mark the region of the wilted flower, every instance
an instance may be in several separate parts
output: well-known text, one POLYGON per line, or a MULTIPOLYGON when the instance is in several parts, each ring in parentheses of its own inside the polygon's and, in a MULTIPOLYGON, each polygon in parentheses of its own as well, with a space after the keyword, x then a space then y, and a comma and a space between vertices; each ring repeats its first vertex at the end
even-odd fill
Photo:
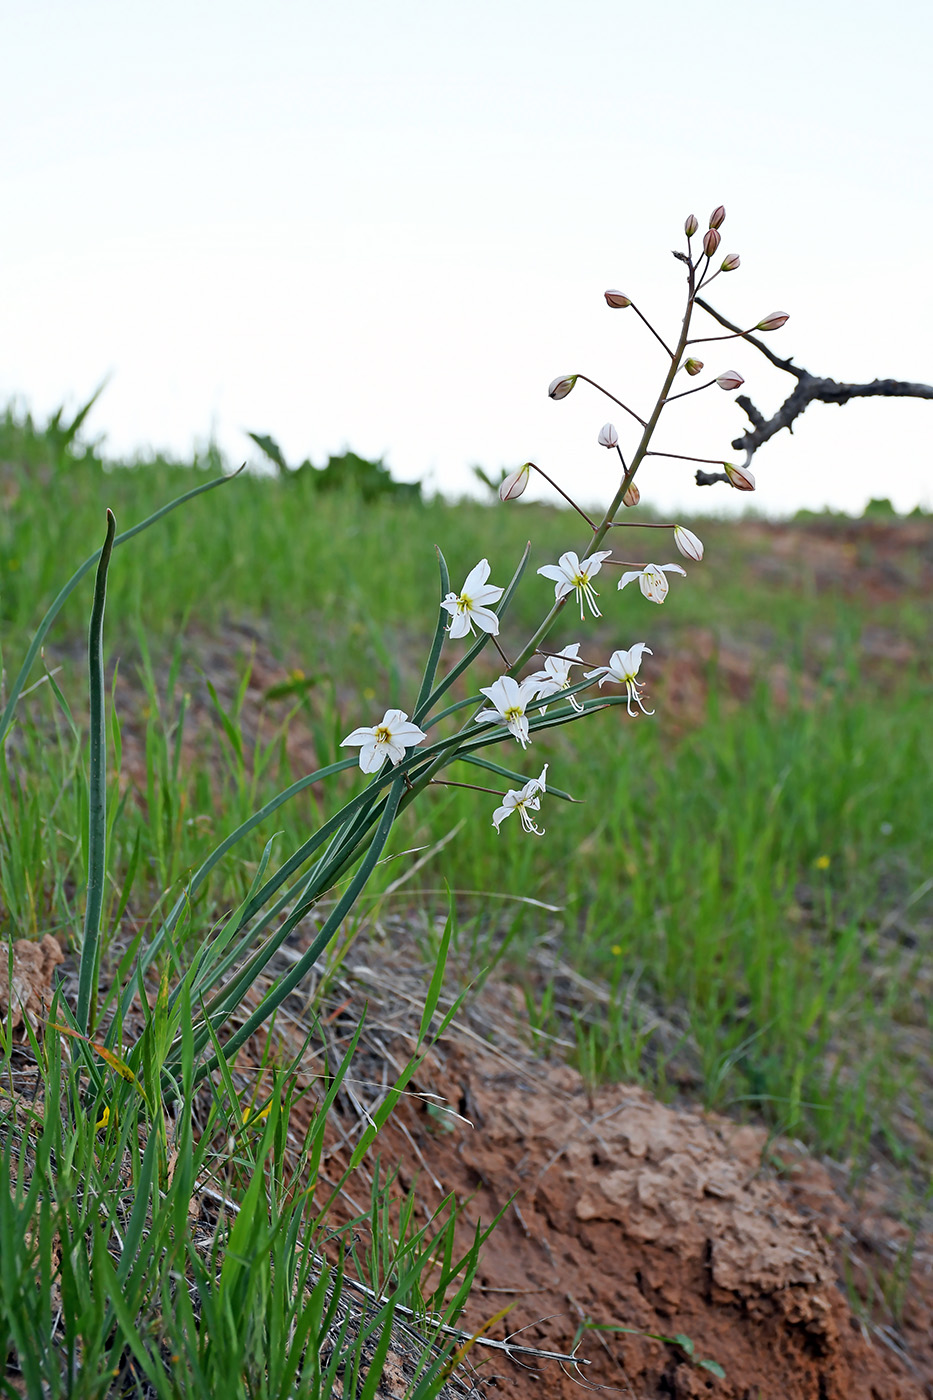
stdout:
POLYGON ((502 804, 494 813, 492 820, 498 833, 502 821, 514 811, 518 812, 523 829, 530 834, 543 835, 543 831, 534 822, 528 812, 540 810, 539 793, 546 791, 546 774, 548 766, 546 763, 538 779, 530 779, 521 790, 509 790, 504 796, 502 804))
POLYGON ((613 424, 607 422, 601 429, 598 435, 598 440, 599 444, 607 448, 613 448, 617 446, 619 439, 617 430, 613 424))
POLYGON ((406 749, 423 741, 427 736, 419 727, 409 721, 406 713, 399 709, 386 710, 382 723, 376 726, 357 728, 341 742, 341 746, 360 746, 359 763, 363 773, 375 773, 382 767, 387 756, 395 766, 405 758, 406 749))
POLYGON ((480 687, 481 693, 487 696, 494 708, 482 710, 476 717, 477 723, 495 722, 505 724, 524 749, 529 742, 529 723, 525 713, 526 706, 537 697, 537 687, 528 681, 520 683, 510 676, 506 675, 501 677, 488 687, 480 687))
POLYGON ((552 399, 557 400, 564 398, 571 392, 577 380, 578 375, 572 375, 555 378, 550 384, 548 390, 548 394, 552 399))
MULTIPOLYGON (((544 668, 526 677, 526 681, 536 685, 536 698, 543 699, 569 687, 572 682, 570 671, 573 666, 582 664, 578 656, 580 644, 574 643, 565 647, 559 654, 546 657, 544 668)), ((572 707, 582 712, 583 707, 574 694, 568 697, 572 707)))
POLYGON ((737 489, 745 491, 752 491, 756 489, 754 476, 748 468, 725 462, 723 466, 730 483, 737 489))
POLYGON ((483 558, 469 573, 459 596, 450 591, 440 605, 451 614, 452 621, 449 627, 450 639, 460 638, 474 631, 474 624, 482 630, 494 636, 498 634, 498 617, 485 605, 499 601, 503 592, 502 588, 486 584, 490 573, 489 561, 483 558))
POLYGON ((710 217, 709 224, 710 229, 717 230, 720 228, 726 217, 726 212, 724 206, 718 205, 714 210, 710 217))
POLYGON ((696 376, 701 372, 704 366, 703 362, 695 358, 691 357, 684 362, 684 368, 689 376, 696 376))
POLYGON ((608 290, 603 294, 607 303, 611 308, 618 309, 629 307, 632 303, 630 298, 616 290, 608 290))
POLYGON ((516 499, 522 495, 527 486, 533 464, 527 462, 505 477, 498 488, 499 497, 503 502, 516 499))
POLYGON ((721 265, 720 271, 727 272, 737 269, 740 265, 740 256, 737 254, 728 254, 721 265))
POLYGON ((674 528, 674 538, 676 546, 681 554, 696 562, 700 562, 703 558, 704 552, 704 546, 698 537, 690 530, 678 524, 674 528))
POLYGON ((640 491, 638 487, 635 483, 631 483, 625 492, 622 499, 624 505, 630 508, 636 506, 640 500, 640 491))
POLYGON ((768 331, 775 330, 782 327, 789 318, 789 314, 780 311, 770 314, 764 318, 757 324, 755 328, 762 331, 768 331))
POLYGON ((703 248, 705 253, 710 257, 715 253, 721 240, 721 236, 716 228, 711 228, 704 234, 703 241, 703 248))
POLYGON ((692 237, 698 230, 698 221, 695 215, 692 214, 685 219, 684 230, 688 237, 692 237))
POLYGON ((637 579, 642 593, 647 599, 658 604, 662 604, 669 590, 669 584, 665 575, 673 571, 686 577, 686 572, 681 566, 671 563, 661 566, 650 563, 639 570, 629 571, 623 574, 618 583, 618 590, 622 589, 629 583, 637 579))
POLYGON ((737 389, 745 382, 743 377, 735 370, 725 372, 716 378, 716 382, 722 390, 731 391, 737 389))
POLYGON ((601 569, 603 559, 610 557, 612 550, 598 551, 581 562, 576 552, 568 551, 561 556, 557 565, 542 566, 536 571, 541 575, 555 581, 555 598, 559 601, 575 589, 579 598, 581 621, 584 617, 584 599, 587 602, 594 616, 602 616, 595 603, 596 593, 589 580, 601 569))
POLYGON ((642 702, 641 694, 645 684, 636 680, 643 654, 653 655, 645 643, 638 643, 628 650, 617 650, 611 656, 608 666, 596 668, 585 673, 586 678, 600 677, 599 686, 609 681, 625 686, 627 693, 627 708, 630 716, 635 717, 635 713, 632 709, 633 699, 644 714, 651 715, 654 711, 647 711, 642 702))

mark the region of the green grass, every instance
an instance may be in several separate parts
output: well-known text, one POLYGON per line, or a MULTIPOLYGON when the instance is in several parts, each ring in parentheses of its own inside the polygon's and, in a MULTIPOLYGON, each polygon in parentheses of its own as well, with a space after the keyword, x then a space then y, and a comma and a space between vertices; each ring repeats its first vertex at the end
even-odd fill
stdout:
MULTIPOLYGON (((817 560, 804 559, 779 586, 756 566, 770 544, 762 524, 700 523, 708 558, 675 581, 662 610, 600 575, 604 620, 581 626, 567 611, 555 644, 579 638, 595 660, 638 639, 676 655, 702 629, 724 645, 752 646, 758 670, 749 695, 739 703, 712 659, 703 713, 672 727, 661 694, 656 718, 631 721, 620 708, 540 738, 529 754, 502 758, 530 775, 547 759, 552 781, 582 800, 577 807, 545 800, 543 841, 489 822, 495 798, 450 788, 428 795, 393 832, 389 855, 458 835, 391 899, 410 904, 449 883, 471 930, 476 974, 504 951, 517 976, 544 930, 575 966, 614 988, 608 1007, 577 1017, 578 1060, 590 1076, 637 1076, 670 1093, 677 1059, 690 1061, 701 1098, 712 1106, 757 1114, 837 1154, 863 1152, 872 1143, 905 1155, 897 1119, 915 1092, 916 1069, 902 1050, 899 1028, 916 1017, 909 968, 929 956, 930 925, 918 917, 913 949, 892 942, 884 922, 928 877, 933 741, 929 666, 867 659, 860 642, 867 626, 891 629, 922 658, 929 653, 930 613, 919 582, 920 551, 905 552, 899 589, 876 602, 821 579, 817 560), (661 1047, 630 1009, 633 977, 640 997, 684 1027, 682 1047, 661 1047), (777 660, 788 667, 788 700, 773 695, 767 669, 777 660), (551 915, 518 902, 525 895, 562 908, 551 915)), ((145 938, 156 892, 173 897, 215 843, 295 776, 286 753, 284 708, 254 744, 244 722, 249 641, 201 686, 217 684, 217 726, 183 763, 182 740, 191 727, 190 666, 205 638, 231 620, 253 625, 294 678, 280 702, 311 735, 319 764, 344 756, 339 738, 392 704, 411 710, 437 611, 436 541, 445 550, 454 586, 484 554, 504 584, 530 536, 534 555, 502 640, 515 650, 553 596, 533 568, 584 542, 574 516, 541 506, 394 502, 365 506, 351 494, 315 494, 306 475, 289 481, 243 477, 176 512, 114 555, 108 588, 107 653, 134 687, 138 714, 111 713, 108 879, 103 920, 105 951, 129 928, 145 938), (120 725, 134 721, 145 773, 121 774, 120 725)), ((64 609, 48 641, 47 660, 62 670, 23 702, 19 724, 0 760, 0 896, 15 934, 78 930, 83 911, 88 797, 84 775, 84 635, 92 585, 90 575, 64 609)), ((124 530, 219 464, 154 462, 113 470, 8 415, 0 430, 2 645, 8 675, 16 670, 32 629, 71 570, 101 543, 105 506, 124 530)), ((277 832, 272 866, 355 789, 352 777, 295 799, 238 849, 193 903, 179 935, 192 945, 247 893, 265 843, 277 832)), ((363 907, 407 868, 399 858, 379 870, 363 907)), ((483 685, 498 672, 489 648, 474 676, 483 685)), ((541 990, 529 985, 529 1003, 546 1019, 541 990)))
POLYGON ((348 1070, 358 1032, 333 1076, 296 1153, 288 1150, 297 1083, 289 1068, 273 1072, 265 1101, 250 1105, 227 1072, 205 1106, 195 1093, 196 1062, 188 1034, 171 1112, 162 1102, 159 1080, 168 995, 147 1014, 137 1078, 97 1058, 96 1047, 67 1059, 57 1034, 32 1045, 42 1071, 43 1091, 36 1102, 15 1091, 16 1063, 8 1036, 0 1044, 0 1325, 0 1394, 85 1400, 128 1395, 174 1400, 228 1396, 235 1400, 317 1400, 338 1393, 372 1400, 398 1317, 408 1320, 412 1400, 430 1400, 441 1388, 453 1345, 448 1339, 475 1275, 483 1234, 460 1256, 454 1247, 457 1206, 449 1200, 420 1227, 414 1222, 414 1200, 391 1181, 373 1178, 370 1207, 360 1217, 334 1229, 319 1171, 328 1112, 348 1070), (344 1257, 356 1266, 357 1288, 350 1287, 344 1257))

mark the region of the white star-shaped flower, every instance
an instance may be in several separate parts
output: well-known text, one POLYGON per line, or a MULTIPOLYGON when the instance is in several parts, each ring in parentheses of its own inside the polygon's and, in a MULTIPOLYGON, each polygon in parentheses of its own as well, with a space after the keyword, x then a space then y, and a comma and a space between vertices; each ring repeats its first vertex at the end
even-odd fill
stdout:
POLYGON ((426 734, 417 726, 409 721, 406 713, 400 710, 387 710, 381 723, 377 726, 357 728, 341 742, 341 746, 360 746, 359 764, 363 773, 375 773, 382 767, 386 757, 396 766, 406 757, 406 749, 415 746, 426 738, 426 734))
POLYGON ((452 620, 449 629, 449 638, 454 639, 474 633, 474 624, 483 631, 494 636, 498 634, 499 627, 498 618, 486 605, 499 601, 504 591, 501 587, 486 584, 490 573, 490 563, 484 557, 469 573, 459 596, 452 592, 448 593, 441 605, 451 614, 452 620))
POLYGON ((669 590, 669 584, 665 573, 675 572, 686 577, 686 572, 681 566, 671 563, 660 566, 650 563, 640 569, 624 573, 618 583, 618 589, 622 589, 630 582, 637 579, 642 593, 649 600, 658 604, 662 604, 669 590))
MULTIPOLYGON (((572 683, 571 670, 572 666, 582 664, 579 659, 579 642, 566 646, 559 654, 546 657, 544 668, 525 678, 527 682, 536 684, 536 698, 545 698, 567 688, 572 683)), ((582 711, 583 707, 575 695, 570 695, 569 700, 574 709, 582 711)))
POLYGON ((627 707, 629 715, 635 718, 635 713, 632 709, 632 699, 643 713, 650 716, 653 712, 645 709, 640 696, 645 684, 636 680, 643 654, 653 655, 645 643, 637 643, 628 650, 617 650, 611 656, 608 666, 596 668, 583 674, 588 678, 599 677, 600 689, 606 680, 625 686, 627 693, 627 707))
POLYGON ((575 590, 579 598, 581 621, 584 617, 584 599, 588 604, 593 615, 597 617, 602 616, 595 602, 596 595, 590 580, 600 570, 603 560, 609 558, 612 550, 596 552, 581 562, 577 554, 571 551, 564 553, 560 558, 557 565, 549 565, 538 568, 538 574, 555 581, 555 599, 559 600, 575 590))
POLYGON ((521 790, 509 790, 504 796, 502 804, 494 812, 492 820, 498 833, 502 822, 514 812, 518 812, 524 830, 530 834, 543 835, 543 830, 536 825, 529 813, 540 809, 540 799, 539 794, 545 791, 545 782, 548 765, 545 764, 539 777, 529 780, 521 790))
POLYGON ((526 706, 537 697, 537 686, 529 681, 520 683, 508 675, 501 677, 488 687, 480 687, 481 693, 487 696, 494 708, 481 711, 476 717, 478 723, 496 723, 505 724, 524 749, 529 742, 529 723, 525 713, 526 706))

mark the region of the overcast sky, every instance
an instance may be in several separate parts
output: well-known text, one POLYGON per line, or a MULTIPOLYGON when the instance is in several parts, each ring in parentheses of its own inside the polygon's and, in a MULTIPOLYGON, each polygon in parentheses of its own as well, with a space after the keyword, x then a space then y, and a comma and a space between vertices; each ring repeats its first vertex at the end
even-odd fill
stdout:
MULTIPOLYGON (((612 406, 583 384, 560 404, 545 396, 554 375, 582 370, 645 412, 661 382, 665 356, 630 311, 608 311, 601 293, 618 286, 673 336, 684 279, 669 250, 681 245, 684 216, 727 205, 722 250, 741 253, 742 269, 717 281, 711 300, 743 324, 782 308, 792 320, 768 342, 815 372, 846 380, 891 376, 933 382, 930 246, 933 6, 912 0, 890 9, 860 0, 802 0, 714 7, 626 0, 365 0, 241 3, 34 0, 5 7, 0 166, 0 400, 16 396, 39 413, 84 400, 107 373, 113 376, 88 425, 112 456, 160 447, 184 455, 213 436, 232 460, 256 455, 243 430, 273 433, 290 459, 320 461, 348 446, 454 494, 471 488, 473 462, 492 472, 533 458, 591 502, 611 485, 608 456, 595 439, 612 406)), ((756 456, 757 505, 775 513, 810 505, 859 510, 870 495, 889 495, 900 509, 933 504, 933 402, 885 400, 818 406, 756 456)), ((725 458, 746 421, 729 396, 715 388, 672 408, 660 447, 725 458)), ((744 507, 748 498, 723 487, 698 492, 686 463, 643 472, 642 494, 664 509, 744 507)), ((739 368, 754 401, 770 412, 792 385, 748 347, 728 343, 703 355, 711 371, 739 368)))

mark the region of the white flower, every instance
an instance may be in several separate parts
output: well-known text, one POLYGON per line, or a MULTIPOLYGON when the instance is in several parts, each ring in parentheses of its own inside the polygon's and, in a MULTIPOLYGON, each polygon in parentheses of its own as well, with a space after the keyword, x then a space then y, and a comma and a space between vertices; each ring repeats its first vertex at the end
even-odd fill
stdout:
POLYGON ((557 400, 564 398, 571 392, 577 380, 578 374, 567 376, 559 376, 550 382, 548 393, 552 399, 557 400))
POLYGON ((601 429, 598 435, 598 444, 610 449, 617 446, 619 439, 617 430, 611 422, 607 422, 601 429))
MULTIPOLYGON (((573 682, 570 674, 572 666, 582 664, 578 656, 580 644, 574 643, 564 648, 559 654, 546 657, 544 668, 525 678, 528 683, 535 683, 537 699, 544 698, 566 689, 573 682)), ((568 697, 571 705, 578 711, 582 711, 583 707, 574 694, 568 697)))
POLYGON ((398 709, 386 710, 382 723, 374 727, 359 727, 341 742, 341 746, 360 746, 359 764, 364 773, 376 773, 382 766, 387 755, 394 766, 398 764, 406 757, 406 750, 424 740, 427 736, 419 727, 409 721, 406 713, 398 709))
POLYGON ((652 715, 655 711, 647 711, 642 703, 641 694, 645 684, 636 680, 643 654, 653 655, 645 643, 637 643, 628 650, 617 650, 611 655, 609 665, 585 672, 587 678, 600 677, 599 682, 600 687, 608 680, 627 687, 627 708, 630 716, 635 717, 635 713, 632 709, 633 699, 644 714, 652 715))
POLYGON ((536 825, 528 812, 540 810, 540 799, 538 794, 545 791, 545 782, 548 765, 545 764, 539 778, 529 780, 521 790, 509 790, 504 796, 502 803, 493 814, 492 821, 498 833, 502 821, 514 811, 518 811, 523 829, 530 834, 544 835, 543 830, 536 825))
POLYGON ((494 708, 481 711, 477 716, 477 723, 499 722, 506 725, 523 748, 529 743, 529 723, 525 713, 526 706, 537 697, 537 686, 527 681, 520 683, 510 676, 501 677, 490 686, 480 688, 481 693, 487 696, 494 708))
POLYGON ((499 499, 504 502, 519 498, 526 489, 533 463, 526 462, 503 479, 498 489, 499 499))
POLYGON ((469 572, 459 597, 450 591, 441 604, 453 617, 449 629, 449 637, 455 639, 473 633, 475 623, 481 630, 494 636, 498 634, 498 617, 485 605, 499 601, 504 589, 487 584, 491 567, 485 557, 469 572))
POLYGON ((555 597, 558 601, 575 589, 579 597, 581 621, 584 617, 584 598, 588 604, 593 615, 597 617, 602 616, 595 603, 596 593, 589 580, 600 570, 603 560, 609 558, 612 550, 598 551, 581 562, 575 552, 567 552, 562 555, 557 565, 542 566, 536 571, 541 575, 555 581, 555 597))
POLYGON ((623 589, 629 582, 638 579, 641 592, 650 601, 661 604, 667 596, 669 586, 665 573, 674 572, 686 576, 686 572, 681 566, 671 563, 660 566, 650 562, 643 569, 625 572, 618 582, 618 589, 623 589))
POLYGON ((704 546, 698 537, 690 530, 678 524, 674 528, 674 539, 676 546, 681 554, 696 562, 702 561, 704 553, 704 546))
POLYGON ((745 491, 752 491, 756 490, 754 474, 745 466, 740 466, 724 461, 723 465, 727 476, 733 487, 745 491))

